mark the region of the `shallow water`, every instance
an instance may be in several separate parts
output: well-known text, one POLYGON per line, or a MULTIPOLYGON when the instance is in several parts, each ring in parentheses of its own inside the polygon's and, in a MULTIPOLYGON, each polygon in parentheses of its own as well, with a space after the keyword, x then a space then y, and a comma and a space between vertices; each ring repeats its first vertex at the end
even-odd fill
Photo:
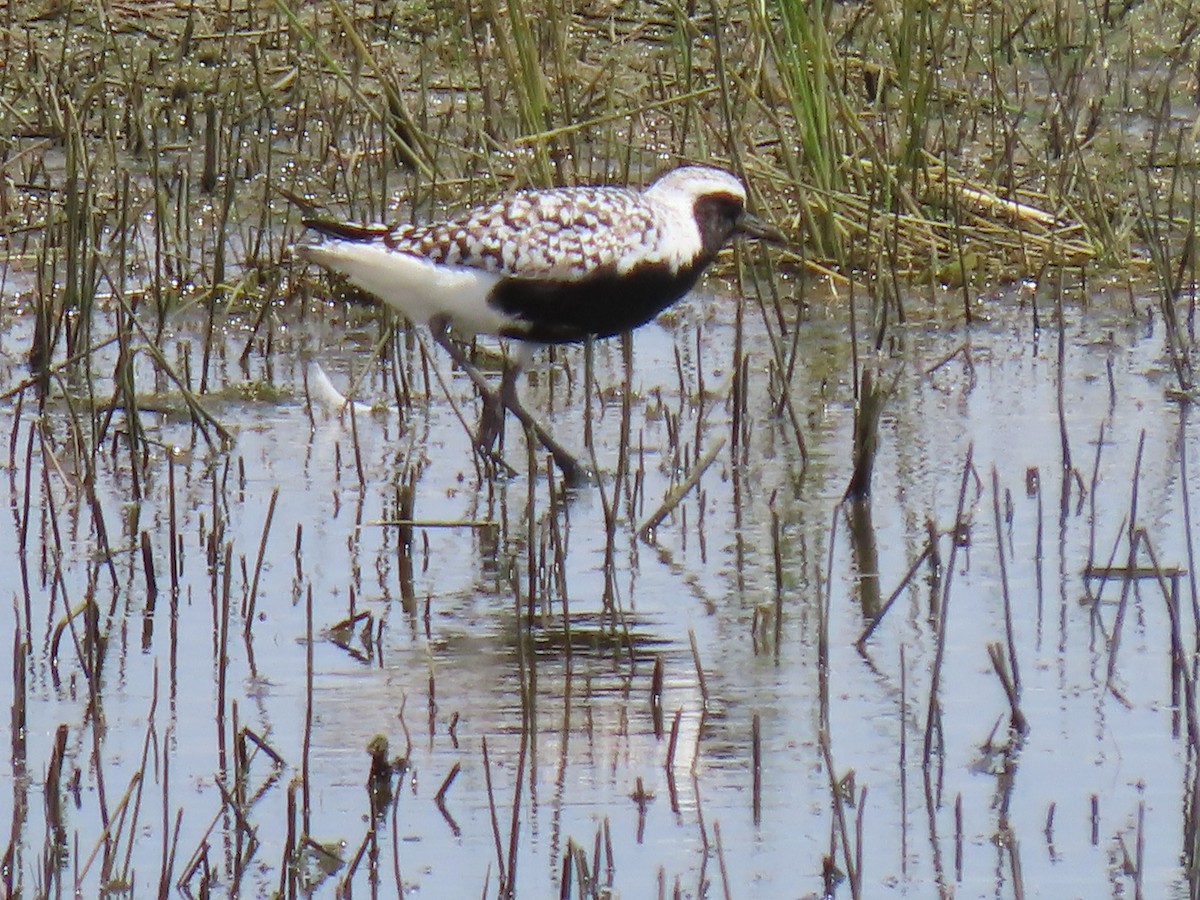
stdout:
MULTIPOLYGON (((1140 886, 1147 896, 1185 895, 1185 814, 1194 777, 1172 696, 1170 617, 1155 579, 1130 583, 1111 683, 1105 686, 1123 581, 1084 582, 1087 564, 1125 566, 1135 460, 1144 433, 1136 511, 1161 568, 1189 569, 1191 541, 1183 506, 1198 439, 1186 407, 1174 402, 1160 325, 1097 310, 1067 313, 1062 408, 1074 472, 1061 469, 1057 329, 1035 330, 1029 306, 1006 294, 981 304, 973 327, 898 327, 881 378, 897 380, 884 412, 869 523, 856 543, 839 503, 850 474, 853 403, 845 311, 817 306, 803 323, 791 395, 811 457, 806 472, 793 429, 771 410, 765 325, 755 305, 744 305, 750 422, 735 465, 729 440, 735 303, 728 297, 694 297, 669 320, 636 333, 628 388, 632 467, 642 478, 616 484, 626 373, 618 340, 596 346, 590 398, 579 347, 537 364, 522 393, 567 445, 582 450, 589 422, 602 486, 551 497, 542 460, 531 478, 522 439, 510 422, 505 451, 516 478, 479 483, 467 433, 434 380, 426 394, 419 346, 401 343, 398 360, 417 399, 403 412, 358 413, 352 422, 305 398, 314 358, 341 391, 365 372, 357 395, 367 402, 395 400, 370 357, 379 332, 373 312, 336 306, 276 311, 269 350, 259 337, 244 373, 236 360, 248 337, 231 325, 209 375, 213 385, 270 383, 281 392, 222 392, 207 402, 236 438, 228 451, 208 447, 179 413, 141 413, 156 448, 145 464, 144 500, 133 500, 127 450, 110 434, 96 460, 95 492, 113 556, 103 559, 62 402, 50 403, 40 432, 30 406, 7 418, 0 490, 12 512, 0 534, 11 598, 0 642, 28 641, 15 678, 0 680, 0 702, 11 708, 23 692, 26 727, 0 771, 0 820, 13 822, 12 883, 28 893, 129 884, 141 894, 165 881, 199 894, 204 855, 214 888, 257 896, 284 884, 289 788, 294 785, 295 828, 336 849, 342 863, 327 877, 309 853, 298 889, 419 889, 423 897, 492 894, 507 867, 521 896, 557 896, 568 847, 579 847, 620 896, 818 896, 836 825, 821 736, 824 711, 834 772, 856 804, 844 811, 851 843, 860 814, 864 896, 1008 896, 1087 897, 1134 892, 1124 859, 1142 852, 1140 886), (1030 731, 1010 753, 1009 707, 986 648, 1007 641, 991 472, 1000 486, 1000 526, 1023 711, 1030 731), (378 857, 350 863, 371 834, 366 745, 379 733, 408 764, 377 826, 378 857), (253 854, 218 786, 234 793, 234 733, 247 727, 281 757, 252 756, 244 787, 253 854), (58 725, 66 732, 62 866, 48 865, 47 771, 58 725), (723 439, 713 466, 647 542, 635 532, 684 469, 723 439), (90 595, 107 643, 90 713, 84 616, 74 616, 52 655, 57 626, 90 595), (928 544, 927 521, 939 530, 940 573, 923 564, 859 653, 855 641, 928 544), (940 668, 941 745, 922 766, 939 631, 930 606, 946 601, 940 668), (412 548, 402 545, 400 487, 412 484, 412 548), (656 734, 651 688, 656 659, 663 666, 662 729, 656 734), (754 817, 753 735, 761 734, 761 813, 754 817), (141 540, 149 541, 159 592, 151 612, 141 540), (370 639, 337 628, 353 612, 369 614, 370 639), (950 538, 969 457, 960 546, 950 538), (306 597, 312 592, 311 692, 307 681, 306 597), (434 796, 453 766, 461 767, 439 808, 434 796), (175 534, 178 589, 172 593, 168 555, 175 534), (620 496, 610 545, 604 512, 620 496), (123 816, 120 798, 144 774, 123 816), (277 491, 258 573, 259 545, 277 491)), ((13 315, 4 327, 3 391, 26 376, 17 363, 30 323, 13 315)), ((437 351, 429 355, 469 423, 478 412, 468 383, 437 351)), ((1183 648, 1196 647, 1193 583, 1179 577, 1183 648)), ((197 362, 204 325, 183 319, 170 347, 197 362)), ((146 359, 139 360, 139 389, 156 386, 146 359)))

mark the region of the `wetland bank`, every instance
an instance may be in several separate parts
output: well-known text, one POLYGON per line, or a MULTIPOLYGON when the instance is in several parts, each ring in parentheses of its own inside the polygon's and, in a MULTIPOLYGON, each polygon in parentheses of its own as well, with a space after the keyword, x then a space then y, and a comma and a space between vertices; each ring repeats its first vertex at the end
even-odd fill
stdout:
POLYGON ((0 227, 0 491, 9 511, 0 538, 8 596, 0 640, 13 654, 0 690, 10 723, 0 778, 0 821, 10 823, 0 867, 7 894, 813 897, 1196 896, 1199 785, 1195 685, 1199 630, 1191 514, 1198 439, 1193 417, 1196 11, 1181 5, 658 4, 130 3, 10 3, 0 8, 0 227), (745 177, 754 209, 796 238, 790 250, 737 247, 689 299, 631 337, 541 354, 521 386, 525 402, 605 474, 592 488, 567 493, 511 424, 502 451, 517 475, 498 479, 473 459, 473 389, 427 339, 298 263, 290 252, 305 203, 364 220, 428 219, 523 185, 644 182, 676 161, 719 162, 745 177), (875 444, 868 501, 844 502, 859 447, 875 444))

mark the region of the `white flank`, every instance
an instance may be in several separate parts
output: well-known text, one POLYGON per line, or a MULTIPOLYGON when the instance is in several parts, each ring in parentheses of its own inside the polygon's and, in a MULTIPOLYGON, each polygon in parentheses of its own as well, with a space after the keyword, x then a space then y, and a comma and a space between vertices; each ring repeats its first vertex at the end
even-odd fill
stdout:
POLYGON ((457 330, 465 334, 501 332, 514 321, 491 307, 486 300, 500 276, 477 268, 441 265, 412 255, 390 250, 382 244, 328 239, 319 244, 301 245, 299 250, 303 257, 330 270, 344 275, 350 282, 374 295, 415 323, 426 324, 436 315, 448 316, 457 330))

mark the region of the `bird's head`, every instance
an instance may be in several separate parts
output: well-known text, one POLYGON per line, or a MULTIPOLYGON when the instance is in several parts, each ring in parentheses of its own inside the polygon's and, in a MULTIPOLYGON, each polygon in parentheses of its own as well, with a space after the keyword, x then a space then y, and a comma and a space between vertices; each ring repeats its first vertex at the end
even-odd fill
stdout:
POLYGON ((742 235, 784 245, 789 240, 781 230, 746 211, 746 190, 741 181, 729 172, 717 168, 702 166, 686 166, 671 170, 658 178, 647 190, 647 194, 690 209, 699 230, 703 256, 712 258, 733 236, 742 235))

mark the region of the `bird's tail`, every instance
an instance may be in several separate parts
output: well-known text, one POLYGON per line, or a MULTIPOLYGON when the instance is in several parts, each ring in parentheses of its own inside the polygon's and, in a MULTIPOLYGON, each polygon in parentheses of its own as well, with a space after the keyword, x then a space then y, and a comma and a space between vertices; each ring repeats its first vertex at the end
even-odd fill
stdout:
POLYGON ((353 242, 371 242, 385 237, 390 231, 388 226, 379 224, 371 225, 365 225, 318 217, 303 217, 302 222, 305 227, 325 236, 353 242))

